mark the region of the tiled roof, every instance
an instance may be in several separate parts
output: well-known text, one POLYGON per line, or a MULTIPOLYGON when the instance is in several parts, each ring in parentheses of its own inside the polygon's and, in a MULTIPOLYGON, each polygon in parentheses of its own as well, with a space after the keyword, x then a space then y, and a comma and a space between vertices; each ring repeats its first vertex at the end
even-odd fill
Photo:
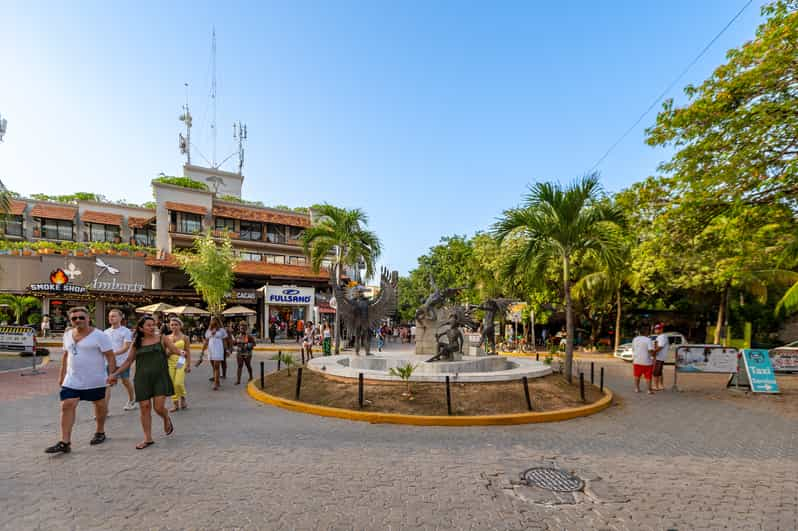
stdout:
POLYGON ((207 215, 207 209, 201 206, 197 205, 192 205, 181 203, 167 201, 165 205, 168 210, 177 211, 187 213, 202 215, 207 215))
POLYGON ((225 205, 214 205, 213 210, 213 216, 266 223, 282 224, 299 227, 306 227, 310 226, 310 219, 304 216, 287 213, 281 213, 243 207, 237 207, 225 205))
MULTIPOLYGON (((235 265, 234 272, 242 275, 263 276, 304 279, 311 280, 325 280, 329 279, 329 272, 323 269, 315 274, 309 266, 274 264, 264 262, 250 261, 240 261, 235 265)), ((175 268, 179 266, 176 259, 171 255, 166 255, 160 258, 146 258, 145 264, 152 267, 162 267, 175 268)))
POLYGON ((95 223, 108 225, 121 226, 122 222, 122 216, 118 214, 99 212, 86 210, 81 216, 81 221, 86 222, 95 223))
POLYGON ((142 228, 155 220, 155 216, 147 217, 138 217, 128 216, 128 226, 131 228, 142 228))
POLYGON ((57 205, 42 203, 38 203, 33 208, 31 212, 31 216, 34 217, 73 221, 77 212, 77 208, 68 206, 57 205))
POLYGON ((23 214, 25 209, 27 205, 25 202, 11 199, 9 207, 9 214, 17 216, 23 214))

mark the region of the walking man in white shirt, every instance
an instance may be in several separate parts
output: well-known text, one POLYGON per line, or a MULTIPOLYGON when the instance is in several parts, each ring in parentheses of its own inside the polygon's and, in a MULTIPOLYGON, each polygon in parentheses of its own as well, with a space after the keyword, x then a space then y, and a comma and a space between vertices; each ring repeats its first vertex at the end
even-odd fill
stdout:
POLYGON ((632 343, 633 359, 633 371, 635 386, 635 392, 640 393, 640 378, 643 377, 647 380, 648 386, 648 394, 653 394, 652 381, 652 376, 654 360, 652 356, 655 350, 654 343, 649 337, 641 335, 638 332, 632 343))
POLYGON ((67 313, 72 327, 65 332, 63 342, 64 351, 59 376, 61 407, 60 421, 61 427, 61 440, 56 444, 48 448, 44 451, 51 454, 71 452, 71 435, 78 403, 82 400, 93 402, 95 411, 96 431, 89 444, 94 445, 103 443, 106 439, 104 428, 107 411, 105 399, 107 374, 105 365, 106 360, 111 373, 116 370, 116 361, 110 339, 107 335, 89 325, 89 313, 85 307, 74 307, 67 313))
MULTIPOLYGON (((121 326, 123 315, 120 309, 111 309, 108 315, 108 320, 111 326, 105 330, 105 334, 110 338, 113 349, 117 368, 126 361, 130 347, 132 343, 132 334, 128 328, 121 326)), ((137 405, 134 399, 134 389, 130 379, 130 367, 118 375, 128 394, 128 400, 123 409, 127 411, 136 409, 137 405)), ((110 403, 112 387, 108 387, 106 394, 106 408, 110 410, 110 403)))
POLYGON ((664 364, 667 360, 669 348, 669 341, 667 335, 663 334, 664 326, 662 323, 657 323, 654 328, 654 331, 657 335, 655 343, 655 362, 653 372, 653 387, 655 391, 659 391, 664 390, 663 372, 664 364))

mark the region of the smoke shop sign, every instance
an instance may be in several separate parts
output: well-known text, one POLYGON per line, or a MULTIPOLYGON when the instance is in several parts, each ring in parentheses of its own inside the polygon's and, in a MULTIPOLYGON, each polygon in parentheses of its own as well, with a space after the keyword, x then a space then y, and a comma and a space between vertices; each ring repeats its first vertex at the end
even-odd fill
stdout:
POLYGON ((50 282, 38 283, 31 284, 28 289, 32 292, 39 293, 74 294, 85 294, 87 290, 82 286, 70 283, 69 277, 64 270, 59 268, 51 272, 49 278, 50 282))
POLYGON ((306 305, 311 304, 314 298, 315 292, 314 288, 287 286, 268 286, 266 289, 266 304, 306 305))

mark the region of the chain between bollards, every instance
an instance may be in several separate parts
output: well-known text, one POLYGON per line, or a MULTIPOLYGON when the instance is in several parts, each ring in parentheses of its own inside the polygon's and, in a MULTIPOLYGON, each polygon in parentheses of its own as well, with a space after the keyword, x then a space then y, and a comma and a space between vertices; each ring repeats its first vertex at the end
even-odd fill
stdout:
POLYGON ((445 378, 446 393, 447 409, 448 415, 452 415, 451 399, 450 386, 450 377, 447 375, 445 378))
POLYGON ((303 371, 302 367, 298 367, 300 368, 297 368, 297 378, 295 395, 295 399, 299 401, 302 376, 302 371, 303 371))
POLYGON ((533 410, 528 383, 528 378, 527 376, 523 376, 522 380, 524 389, 527 406, 529 411, 533 410))
POLYGON ((584 374, 585 373, 581 372, 579 373, 579 377, 580 393, 581 401, 584 402, 586 401, 585 396, 584 378, 584 374))
POLYGON ((260 383, 261 389, 265 389, 265 369, 264 367, 265 363, 264 361, 260 361, 260 383))
POLYGON ((364 376, 362 372, 358 374, 358 400, 359 406, 362 410, 364 401, 364 376))

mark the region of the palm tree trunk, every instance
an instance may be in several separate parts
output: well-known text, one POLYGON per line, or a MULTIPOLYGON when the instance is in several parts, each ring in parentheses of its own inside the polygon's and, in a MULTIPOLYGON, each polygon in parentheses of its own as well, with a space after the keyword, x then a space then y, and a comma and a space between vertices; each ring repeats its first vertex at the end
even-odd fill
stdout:
POLYGON ((726 303, 728 296, 729 292, 729 288, 727 284, 721 294, 720 302, 716 324, 713 341, 716 344, 720 344, 720 337, 722 328, 724 324, 725 319, 726 303))
POLYGON ((563 283, 565 292, 566 312, 566 339, 565 366, 566 378, 569 384, 572 380, 573 352, 574 348, 574 321, 572 299, 571 295, 570 268, 569 257, 566 255, 563 259, 563 283))
POLYGON ((621 295, 621 291, 619 287, 616 291, 616 305, 617 309, 616 313, 615 336, 615 342, 614 349, 616 352, 620 345, 621 335, 621 314, 622 310, 621 295))
MULTIPOLYGON (((337 305, 334 317, 334 331, 335 335, 334 344, 335 342, 334 349, 335 355, 338 355, 340 350, 340 314, 339 309, 342 301, 336 301, 337 305)), ((340 281, 341 266, 340 259, 340 251, 339 254, 339 258, 336 262, 335 269, 336 270, 334 283, 340 281)))

